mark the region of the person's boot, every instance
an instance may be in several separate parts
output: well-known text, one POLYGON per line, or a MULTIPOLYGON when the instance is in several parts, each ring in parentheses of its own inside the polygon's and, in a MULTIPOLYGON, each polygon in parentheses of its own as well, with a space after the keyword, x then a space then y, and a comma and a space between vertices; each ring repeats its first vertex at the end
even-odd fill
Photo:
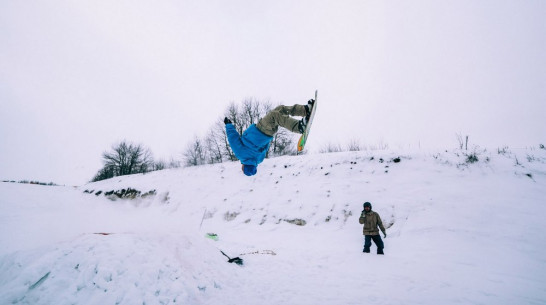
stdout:
POLYGON ((370 249, 364 248, 363 251, 363 253, 370 253, 370 249))
POLYGON ((384 255, 383 249, 378 249, 377 252, 378 255, 384 255))
POLYGON ((299 121, 298 125, 298 129, 301 134, 303 134, 305 131, 307 126, 308 118, 309 117, 304 117, 299 121))
POLYGON ((307 105, 305 105, 306 112, 306 116, 305 116, 307 119, 308 120, 313 108, 315 101, 314 99, 311 99, 309 100, 307 105))

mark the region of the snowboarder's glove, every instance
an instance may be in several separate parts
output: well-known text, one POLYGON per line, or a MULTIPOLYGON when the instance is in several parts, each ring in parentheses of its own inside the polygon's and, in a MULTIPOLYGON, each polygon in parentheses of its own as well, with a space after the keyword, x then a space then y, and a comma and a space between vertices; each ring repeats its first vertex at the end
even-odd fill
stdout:
POLYGON ((227 126, 227 124, 232 124, 232 121, 226 117, 225 117, 224 122, 227 126))
POLYGON ((308 102, 308 104, 313 105, 315 101, 314 99, 310 99, 308 102))
POLYGON ((385 232, 383 232, 384 236, 385 239, 387 236, 385 232))

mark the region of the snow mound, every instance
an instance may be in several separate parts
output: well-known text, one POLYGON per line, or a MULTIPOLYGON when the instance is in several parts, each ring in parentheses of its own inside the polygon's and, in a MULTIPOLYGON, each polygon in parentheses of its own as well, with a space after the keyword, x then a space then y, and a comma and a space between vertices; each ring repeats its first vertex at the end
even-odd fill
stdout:
POLYGON ((357 152, 266 159, 252 179, 241 174, 238 163, 226 163, 115 178, 75 188, 1 184, 0 224, 7 229, 0 232, 0 304, 360 304, 453 304, 542 304, 546 302, 546 267, 545 206, 546 190, 546 151, 540 148, 521 151, 446 151, 435 153, 357 152), (385 256, 362 253, 363 240, 358 218, 364 201, 370 201, 387 227, 385 256), (244 258, 244 266, 230 264, 220 250, 231 256, 244 258), (208 233, 218 233, 217 241, 205 237, 208 233))
POLYGON ((224 263, 218 259, 217 250, 200 239, 191 241, 184 237, 129 234, 85 234, 70 241, 30 251, 16 252, 5 257, 0 265, 2 294, 0 304, 77 304, 84 300, 89 304, 170 304, 174 303, 189 304, 202 303, 205 290, 221 289, 221 280, 223 276, 217 271, 222 269, 224 263))

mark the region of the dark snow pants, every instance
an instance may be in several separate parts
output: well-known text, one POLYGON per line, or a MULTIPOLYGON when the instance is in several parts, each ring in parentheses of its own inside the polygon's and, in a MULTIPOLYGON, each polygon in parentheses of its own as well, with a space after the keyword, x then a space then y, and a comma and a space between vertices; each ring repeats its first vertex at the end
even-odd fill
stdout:
POLYGON ((377 247, 377 254, 384 254, 383 252, 384 244, 380 236, 381 235, 365 235, 365 240, 363 252, 369 253, 370 252, 370 248, 372 244, 371 242, 373 239, 373 241, 377 247))

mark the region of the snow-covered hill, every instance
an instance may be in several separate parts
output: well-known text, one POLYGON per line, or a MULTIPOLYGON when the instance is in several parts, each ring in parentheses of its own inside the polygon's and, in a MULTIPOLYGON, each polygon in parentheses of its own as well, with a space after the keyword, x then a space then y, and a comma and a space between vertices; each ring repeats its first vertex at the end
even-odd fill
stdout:
POLYGON ((120 177, 75 188, 0 183, 0 304, 546 304, 546 221, 546 152, 543 148, 516 151, 478 151, 476 163, 465 150, 434 153, 412 152, 353 152, 267 159, 258 169, 258 175, 251 178, 241 175, 239 163, 229 163, 155 172, 144 175, 120 177), (384 256, 362 253, 363 238, 358 219, 364 201, 370 201, 388 228, 384 256), (229 263, 219 250, 244 260, 244 266, 229 263), (218 242, 205 237, 206 233, 218 233, 218 242))

